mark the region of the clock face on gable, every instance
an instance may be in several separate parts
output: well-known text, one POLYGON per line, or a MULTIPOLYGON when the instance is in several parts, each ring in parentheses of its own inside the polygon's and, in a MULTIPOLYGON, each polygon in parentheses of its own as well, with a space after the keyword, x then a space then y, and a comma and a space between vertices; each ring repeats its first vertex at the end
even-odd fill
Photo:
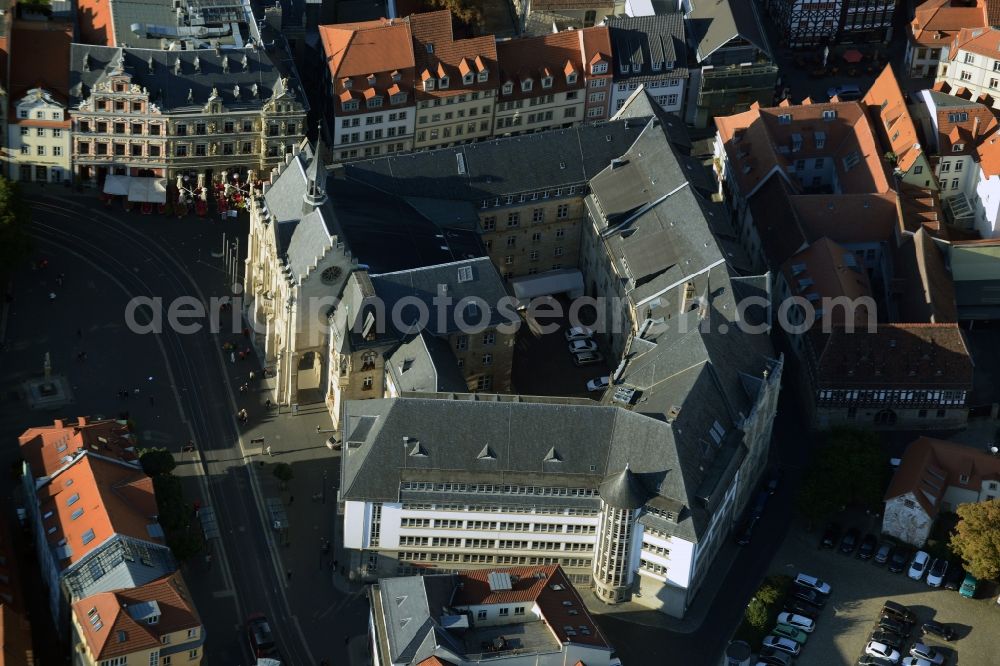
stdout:
POLYGON ((330 284, 334 283, 342 274, 342 268, 335 266, 329 267, 323 270, 321 274, 321 279, 323 283, 330 284))

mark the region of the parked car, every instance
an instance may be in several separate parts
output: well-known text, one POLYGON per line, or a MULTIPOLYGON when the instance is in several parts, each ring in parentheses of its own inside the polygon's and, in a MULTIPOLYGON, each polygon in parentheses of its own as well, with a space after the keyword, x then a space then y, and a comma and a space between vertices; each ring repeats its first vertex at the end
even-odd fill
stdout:
POLYGON ((922 643, 915 643, 910 650, 910 656, 926 660, 933 664, 938 665, 944 662, 945 656, 942 652, 932 647, 922 643))
POLYGON ((770 647, 785 652, 793 656, 798 656, 801 650, 801 646, 793 640, 783 637, 772 635, 768 635, 763 640, 763 646, 770 647))
POLYGON ((886 565, 892 555, 893 549, 892 543, 884 542, 877 549, 873 558, 874 564, 881 566, 886 565))
POLYGON ((766 646, 761 648, 757 663, 763 663, 769 666, 791 666, 794 661, 793 657, 785 652, 766 646))
POLYGON ((852 554, 857 547, 860 539, 860 531, 856 528, 850 528, 841 540, 839 549, 842 554, 852 554))
POLYGON ((755 497, 755 498, 751 513, 752 516, 758 517, 762 516, 770 494, 765 490, 760 490, 755 497))
POLYGON ((759 517, 755 516, 751 516, 744 523, 741 529, 736 532, 736 543, 741 546, 746 546, 751 542, 754 529, 759 521, 759 517))
POLYGON ((844 85, 829 87, 826 94, 831 98, 835 96, 839 98, 842 102, 858 100, 863 96, 860 89, 856 84, 844 84, 844 85))
POLYGON ((890 631, 881 628, 877 628, 869 635, 869 641, 874 641, 884 644, 893 649, 897 650, 901 650, 907 638, 890 631))
POLYGON ((816 624, 815 620, 805 616, 789 612, 780 612, 777 617, 778 623, 788 625, 811 634, 815 629, 816 624))
POLYGON ((826 603, 826 597, 810 588, 805 588, 798 586, 794 586, 791 593, 793 599, 803 602, 816 608, 822 608, 826 603))
POLYGON ((586 387, 589 392, 604 392, 610 384, 610 376, 605 376, 603 377, 599 377, 588 381, 586 387))
MULTIPOLYGON (((921 625, 921 636, 932 635, 949 642, 957 636, 955 631, 951 626, 935 621, 929 621, 921 625)), ((780 622, 780 614, 779 619, 780 622)))
POLYGON ((783 476, 783 471, 781 468, 775 467, 771 472, 767 482, 767 489, 770 494, 775 494, 783 476))
POLYGON ((910 558, 911 551, 907 546, 898 546, 894 548, 887 567, 891 573, 900 573, 905 569, 910 558))
POLYGON ((901 662, 901 666, 933 666, 933 663, 927 660, 918 658, 916 657, 910 656, 904 658, 901 662))
POLYGON ((786 612, 801 616, 816 622, 818 620, 819 610, 815 607, 791 598, 784 604, 784 612, 786 612))
POLYGON ((835 523, 830 523, 825 529, 822 536, 820 544, 820 548, 826 548, 831 549, 835 548, 837 542, 840 534, 840 527, 835 523))
POLYGON ((778 636, 788 638, 800 644, 804 644, 808 640, 808 635, 803 631, 789 625, 779 624, 772 630, 772 634, 778 636))
POLYGON ((803 573, 799 573, 796 577, 794 582, 801 586, 815 590, 821 594, 828 595, 830 594, 831 588, 829 584, 816 577, 803 573))
POLYGON ((967 573, 960 587, 959 592, 961 596, 968 598, 974 598, 977 589, 978 583, 977 579, 971 574, 967 573))
POLYGON ((928 572, 926 581, 929 587, 941 587, 949 566, 949 562, 943 558, 935 558, 928 572))
POLYGON ((915 624, 917 618, 913 611, 909 607, 892 600, 885 600, 880 614, 892 617, 909 625, 915 624))
POLYGON ((248 617, 246 626, 248 641, 251 653, 255 658, 259 658, 273 656, 276 652, 276 646, 271 628, 266 617, 262 614, 255 614, 248 617))
POLYGON ((863 560, 867 560, 872 558, 875 552, 877 545, 877 537, 870 533, 864 536, 858 550, 857 557, 863 560))
POLYGON ((882 658, 865 654, 858 658, 857 665, 860 666, 894 666, 893 662, 882 658))
POLYGON ((887 630, 902 636, 907 637, 910 632, 910 626, 893 617, 885 615, 881 615, 879 619, 877 626, 882 629, 887 630))
POLYGON ((930 557, 929 554, 922 550, 916 552, 911 562, 908 572, 908 577, 914 580, 921 580, 926 573, 930 557))
POLYGON ((960 588, 966 574, 964 568, 959 564, 953 563, 949 568, 944 580, 943 587, 946 589, 956 591, 960 588))
POLYGON ((600 352, 592 351, 584 351, 586 352, 575 353, 573 356, 573 361, 576 366, 585 366, 603 362, 604 358, 600 352))
POLYGON ((585 340, 590 338, 593 336, 593 332, 590 328, 583 326, 575 326, 567 329, 564 334, 567 342, 571 342, 577 340, 585 340))
POLYGON ((882 643, 875 641, 869 641, 865 648, 865 653, 874 656, 889 660, 890 662, 897 663, 901 657, 900 652, 882 643))
POLYGON ((591 351, 595 351, 599 348, 595 341, 588 339, 578 339, 569 342, 568 346, 570 353, 575 353, 591 351))

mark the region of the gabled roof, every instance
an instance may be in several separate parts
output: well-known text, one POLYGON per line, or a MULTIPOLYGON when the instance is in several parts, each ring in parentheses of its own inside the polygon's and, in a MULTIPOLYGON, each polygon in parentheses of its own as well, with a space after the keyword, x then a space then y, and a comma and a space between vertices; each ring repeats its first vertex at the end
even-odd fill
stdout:
POLYGON ((132 462, 137 460, 134 437, 125 423, 107 419, 96 421, 85 416, 75 419, 55 419, 53 425, 31 427, 19 436, 19 445, 22 458, 27 462, 35 479, 53 474, 71 460, 72 456, 79 451, 86 450, 97 452, 106 457, 132 462))
POLYGON ((1000 126, 991 101, 983 100, 987 103, 949 93, 948 85, 941 82, 932 89, 920 93, 926 105, 931 111, 932 131, 935 131, 934 141, 939 155, 958 154, 974 154, 979 146, 996 133, 1000 126))
POLYGON ((987 26, 987 2, 980 0, 969 2, 965 0, 927 0, 916 8, 914 17, 910 24, 910 40, 925 47, 937 47, 948 44, 958 31, 964 28, 981 28, 987 26))
POLYGON ((447 340, 430 334, 425 329, 419 333, 410 336, 387 356, 386 361, 387 370, 392 376, 400 392, 463 392, 467 390, 467 384, 457 364, 457 360, 447 340))
POLYGON ((920 227, 912 236, 905 237, 895 251, 896 257, 894 294, 899 300, 900 315, 904 321, 913 322, 945 323, 958 321, 955 289, 941 252, 934 240, 924 227, 920 227))
POLYGON ((697 61, 701 63, 708 58, 716 51, 735 39, 745 40, 770 57, 771 51, 754 2, 750 0, 692 0, 691 9, 686 18, 689 38, 694 47, 697 61))
POLYGON ((201 630, 201 621, 181 574, 176 572, 138 587, 98 593, 72 603, 72 611, 90 651, 98 661, 161 647, 161 637, 175 632, 193 629, 201 630), (151 623, 147 620, 154 617, 156 622, 151 623))
POLYGON ((517 38, 503 41, 497 44, 497 55, 500 71, 498 100, 509 101, 581 89, 585 86, 583 55, 580 30, 567 30, 538 36, 517 38), (522 91, 522 81, 532 80, 531 90, 522 91), (509 82, 513 84, 511 92, 506 95, 503 90, 503 85, 509 82), (568 71, 576 72, 576 77, 573 83, 568 82, 568 71), (543 87, 542 80, 551 77, 550 88, 543 87))
POLYGON ((684 78, 688 76, 684 17, 679 11, 665 14, 636 17, 621 16, 609 18, 606 23, 609 28, 614 55, 614 80, 643 81, 667 78, 684 78), (666 69, 662 63, 673 63, 673 69, 666 69), (622 69, 623 62, 628 66, 627 72, 622 69))
POLYGON ((991 27, 983 28, 978 28, 963 27, 952 39, 948 58, 953 61, 957 59, 960 51, 977 54, 990 58, 995 58, 1000 48, 1000 30, 991 27))
POLYGON ((447 9, 415 14, 408 17, 413 41, 416 75, 420 81, 426 71, 439 79, 442 73, 449 77, 449 86, 445 90, 436 85, 432 91, 424 91, 421 85, 416 88, 417 99, 425 99, 463 94, 476 90, 493 90, 497 88, 497 50, 495 38, 491 35, 456 40, 453 33, 451 12, 447 9), (460 68, 463 60, 475 63, 477 74, 481 67, 488 72, 488 78, 480 83, 478 76, 474 77, 472 84, 464 84, 460 68))
MULTIPOLYGON (((852 252, 827 238, 823 237, 789 259, 782 268, 782 273, 790 290, 790 295, 806 298, 818 307, 824 298, 845 297, 855 299, 872 296, 872 289, 865 269, 852 252)), ((844 311, 841 307, 832 311, 832 323, 842 324, 844 311)), ((856 324, 863 324, 868 320, 860 308, 855 312, 856 324)))
MULTIPOLYGON (((15 20, 9 39, 9 80, 4 82, 9 102, 13 106, 29 89, 40 88, 51 94, 56 101, 65 104, 70 96, 70 53, 73 36, 72 24, 54 21, 39 22, 15 20), (45 57, 36 57, 43 53, 45 57)), ((9 115, 12 121, 17 118, 16 112, 9 115)))
POLYGON ((887 64, 870 88, 863 100, 870 114, 880 122, 873 123, 878 129, 879 137, 887 150, 891 150, 897 156, 896 167, 905 173, 909 171, 923 151, 920 145, 916 127, 907 107, 905 99, 891 64, 887 64))
POLYGON ((909 444, 893 477, 885 496, 886 500, 911 494, 931 518, 935 518, 941 509, 941 502, 947 490, 951 487, 978 494, 984 481, 1000 481, 1000 459, 985 451, 962 444, 928 437, 920 437, 909 444))
POLYGON ((1000 0, 986 0, 987 14, 987 20, 989 26, 1000 27, 1000 0))
POLYGON ((363 23, 324 25, 318 27, 326 62, 329 69, 334 95, 339 96, 347 92, 348 96, 359 95, 373 91, 381 96, 412 91, 415 64, 410 24, 404 21, 382 19, 363 23), (371 75, 375 76, 375 86, 368 83, 371 75))

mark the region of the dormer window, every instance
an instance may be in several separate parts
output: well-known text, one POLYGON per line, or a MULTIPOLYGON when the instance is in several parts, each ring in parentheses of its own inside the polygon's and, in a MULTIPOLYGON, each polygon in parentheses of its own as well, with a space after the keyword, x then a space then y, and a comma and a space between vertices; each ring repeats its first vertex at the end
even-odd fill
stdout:
POLYGON ((629 73, 631 66, 628 61, 622 60, 620 63, 620 69, 621 73, 625 74, 629 73))
POLYGON ((474 81, 474 77, 471 71, 463 75, 463 84, 468 85, 472 84, 474 81))
POLYGON ((553 84, 553 78, 550 76, 542 78, 542 87, 546 89, 551 88, 553 84))
POLYGON ((381 95, 377 95, 372 97, 367 100, 366 104, 368 108, 381 108, 383 105, 383 99, 381 95))
POLYGON ((391 96, 390 100, 391 104, 395 105, 405 103, 407 99, 407 94, 404 90, 391 96))
POLYGON ((430 78, 423 81, 423 91, 433 91, 435 86, 434 79, 430 78))
POLYGON ((489 75, 489 73, 487 69, 482 69, 478 74, 478 82, 487 82, 489 75))
POLYGON ((391 74, 392 81, 396 83, 400 82, 401 78, 401 74, 398 70, 394 70, 391 74))
POLYGON ((642 69, 642 63, 638 62, 636 62, 632 64, 632 72, 635 73, 640 73, 642 69))
POLYGON ((953 152, 960 152, 964 150, 964 144, 960 143, 956 143, 955 145, 954 143, 952 148, 953 152))
POLYGON ((503 84, 503 94, 508 95, 512 94, 513 88, 513 82, 507 82, 503 84))
POLYGON ((823 121, 833 121, 836 117, 836 111, 831 109, 823 110, 823 121))
POLYGON ((780 114, 778 117, 779 124, 791 124, 791 114, 780 114))
POLYGON ((349 100, 351 101, 346 101, 342 103, 342 109, 345 111, 354 111, 358 110, 359 106, 358 100, 349 100))
POLYGON ((663 61, 655 61, 651 64, 653 72, 660 72, 663 66, 663 61))
POLYGON ((427 43, 426 45, 425 43, 426 52, 430 54, 434 54, 434 47, 433 43, 427 43))
POLYGON ((439 79, 439 88, 443 89, 447 89, 449 86, 449 78, 448 76, 444 76, 439 79))
POLYGON ((352 80, 349 78, 345 78, 343 79, 342 80, 342 84, 344 88, 344 89, 348 90, 352 89, 352 80))
POLYGON ((607 73, 607 67, 608 67, 606 62, 601 61, 593 64, 591 68, 591 74, 603 74, 607 73))
POLYGON ((530 79, 525 79, 521 81, 521 88, 522 92, 528 92, 532 90, 533 86, 533 80, 529 78, 530 79))
POLYGON ((367 77, 367 82, 369 86, 374 87, 376 83, 376 76, 373 74, 369 74, 367 77))
POLYGON ((571 85, 576 83, 578 74, 574 71, 567 74, 567 83, 571 85))
POLYGON ((670 70, 674 69, 675 65, 675 61, 669 61, 664 63, 665 69, 670 70))

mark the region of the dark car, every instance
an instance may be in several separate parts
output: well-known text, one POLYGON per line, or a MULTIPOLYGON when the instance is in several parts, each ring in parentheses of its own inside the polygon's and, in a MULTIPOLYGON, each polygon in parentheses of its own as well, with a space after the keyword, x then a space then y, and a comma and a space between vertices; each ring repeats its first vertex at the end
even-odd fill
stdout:
POLYGON ((860 546, 858 550, 857 557, 863 560, 867 560, 872 558, 875 552, 877 545, 877 539, 875 535, 869 533, 865 535, 861 542, 860 546))
POLYGON ((248 642, 252 655, 256 658, 273 656, 276 652, 276 646, 271 628, 265 616, 261 614, 257 614, 249 617, 246 624, 248 642))
POLYGON ((881 610, 881 615, 891 617, 909 626, 913 625, 917 619, 915 613, 908 607, 892 600, 886 600, 881 610))
POLYGON ((791 595, 793 599, 803 602, 816 608, 821 608, 826 605, 827 597, 813 589, 805 588, 798 586, 794 586, 791 595))
POLYGON ((825 529, 821 539, 820 548, 826 548, 831 549, 835 548, 840 534, 840 527, 835 523, 830 523, 825 529))
POLYGON ((888 570, 893 573, 899 573, 908 567, 911 556, 911 551, 908 547, 900 546, 894 549, 887 566, 888 570))
POLYGON ((902 646, 906 641, 906 637, 900 635, 882 628, 876 628, 869 637, 869 641, 875 641, 886 645, 897 650, 902 650, 902 646))
POLYGON ((946 641, 951 641, 956 637, 956 633, 954 629, 948 625, 934 621, 925 622, 921 627, 921 636, 933 635, 946 641))
POLYGON ((762 516, 768 500, 769 494, 766 490, 762 490, 756 495, 752 510, 750 515, 753 517, 758 517, 762 516))
POLYGON ((798 601, 794 599, 790 599, 784 606, 784 610, 787 612, 803 616, 815 622, 819 616, 818 610, 814 607, 798 601))
POLYGON ((741 529, 736 532, 736 543, 741 546, 747 545, 751 542, 753 531, 759 521, 759 517, 754 516, 745 521, 741 529))
POLYGON ((857 662, 857 666, 895 666, 894 662, 878 657, 871 655, 862 655, 857 662))
POLYGON ((905 637, 910 633, 909 626, 895 618, 887 615, 882 615, 878 621, 877 626, 882 629, 887 630, 905 637))
POLYGON ((861 536, 860 531, 856 528, 851 528, 846 533, 841 540, 839 550, 842 554, 852 554, 857 547, 861 536))
POLYGON ((873 560, 874 564, 881 566, 886 565, 892 555, 894 549, 891 543, 885 542, 880 545, 875 554, 873 560))
POLYGON ((786 653, 774 649, 768 646, 762 646, 760 654, 758 658, 758 663, 766 664, 769 666, 789 666, 794 660, 792 656, 786 653))
POLYGON ((781 468, 774 468, 769 477, 766 487, 769 494, 773 495, 779 486, 783 475, 783 472, 781 468))
POLYGON ((965 577, 966 572, 962 566, 956 564, 950 567, 945 577, 943 586, 945 589, 958 591, 965 577))

